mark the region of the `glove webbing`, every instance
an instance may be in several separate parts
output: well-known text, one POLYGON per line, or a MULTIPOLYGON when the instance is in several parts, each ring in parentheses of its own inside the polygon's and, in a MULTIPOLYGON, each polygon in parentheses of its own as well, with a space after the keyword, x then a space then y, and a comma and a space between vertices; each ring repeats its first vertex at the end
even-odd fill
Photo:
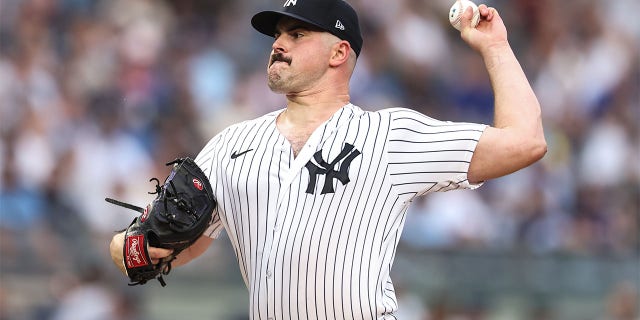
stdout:
MULTIPOLYGON (((110 198, 106 197, 105 200, 110 203, 129 209, 136 211, 140 213, 144 213, 144 208, 139 207, 131 204, 119 201, 115 199, 110 198)), ((148 192, 148 194, 156 194, 160 192, 162 190, 160 186, 159 181, 157 178, 153 178, 148 181, 156 181, 156 187, 155 185, 156 190, 153 192, 148 192)), ((175 191, 175 186, 174 189, 175 191)))

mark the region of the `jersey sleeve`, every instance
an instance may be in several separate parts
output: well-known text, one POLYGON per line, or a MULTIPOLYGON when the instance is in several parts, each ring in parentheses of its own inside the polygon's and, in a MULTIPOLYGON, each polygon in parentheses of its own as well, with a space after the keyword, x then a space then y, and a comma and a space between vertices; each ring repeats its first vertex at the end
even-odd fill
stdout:
MULTIPOLYGON (((216 171, 217 152, 216 151, 219 146, 219 142, 223 134, 220 133, 209 141, 196 157, 195 161, 198 165, 208 177, 213 190, 214 197, 218 200, 219 186, 217 182, 216 171)), ((218 204, 213 212, 212 220, 209 226, 203 234, 213 239, 217 239, 224 227, 221 219, 218 204)))
POLYGON ((390 129, 387 149, 390 173, 392 182, 400 194, 422 195, 426 193, 459 189, 475 189, 483 183, 470 184, 467 177, 470 162, 480 137, 487 126, 483 124, 441 121, 429 117, 414 110, 402 108, 390 109, 390 129))

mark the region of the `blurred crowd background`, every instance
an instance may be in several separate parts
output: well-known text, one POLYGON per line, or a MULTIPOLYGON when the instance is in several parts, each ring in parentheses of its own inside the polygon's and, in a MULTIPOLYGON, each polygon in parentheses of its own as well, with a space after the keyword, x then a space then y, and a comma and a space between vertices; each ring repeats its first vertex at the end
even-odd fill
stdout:
MULTIPOLYGON (((281 6, 281 0, 220 1, 205 0, 1 0, 0 13, 0 319, 246 319, 247 299, 230 246, 223 235, 199 261, 171 272, 166 289, 155 282, 132 288, 110 262, 107 243, 115 231, 128 225, 136 213, 105 203, 106 196, 143 206, 152 199, 152 177, 164 178, 168 171, 164 163, 180 156, 195 156, 206 141, 224 127, 283 107, 283 98, 268 91, 265 72, 271 40, 251 29, 249 18, 259 10, 281 6)), ((415 201, 410 210, 394 269, 402 319, 526 319, 639 320, 640 254, 640 20, 633 18, 640 10, 638 0, 491 0, 486 3, 497 8, 508 26, 510 42, 541 102, 549 152, 542 161, 515 174, 489 182, 477 191, 459 191, 430 195, 415 201)), ((365 41, 352 83, 352 102, 368 110, 397 106, 413 108, 440 120, 492 123, 492 93, 482 60, 460 38, 446 18, 453 0, 351 0, 359 12, 365 41)))

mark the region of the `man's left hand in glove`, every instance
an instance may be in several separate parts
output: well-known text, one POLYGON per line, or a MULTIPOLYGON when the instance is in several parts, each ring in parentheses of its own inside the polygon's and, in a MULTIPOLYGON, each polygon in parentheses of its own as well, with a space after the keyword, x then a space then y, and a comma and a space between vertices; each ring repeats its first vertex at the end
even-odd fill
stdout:
MULTIPOLYGON (((145 208, 139 207, 108 198, 108 202, 134 210, 141 213, 123 232, 113 237, 110 248, 112 258, 117 266, 128 275, 133 285, 143 284, 152 279, 158 279, 164 287, 165 283, 162 276, 169 273, 175 260, 180 253, 198 242, 207 244, 211 242, 201 237, 211 221, 213 211, 216 204, 208 178, 190 158, 181 158, 168 163, 174 167, 162 186, 157 182, 155 193, 157 197, 145 208)), ((200 255, 199 246, 196 251, 200 255)))

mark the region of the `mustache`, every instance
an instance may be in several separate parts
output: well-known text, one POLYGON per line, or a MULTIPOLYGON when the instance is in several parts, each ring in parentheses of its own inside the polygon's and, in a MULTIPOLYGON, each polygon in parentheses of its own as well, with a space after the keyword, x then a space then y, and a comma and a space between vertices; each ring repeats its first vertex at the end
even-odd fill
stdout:
POLYGON ((290 65, 292 60, 288 57, 286 57, 281 53, 275 53, 271 55, 269 65, 270 67, 273 63, 278 62, 284 62, 290 65))

